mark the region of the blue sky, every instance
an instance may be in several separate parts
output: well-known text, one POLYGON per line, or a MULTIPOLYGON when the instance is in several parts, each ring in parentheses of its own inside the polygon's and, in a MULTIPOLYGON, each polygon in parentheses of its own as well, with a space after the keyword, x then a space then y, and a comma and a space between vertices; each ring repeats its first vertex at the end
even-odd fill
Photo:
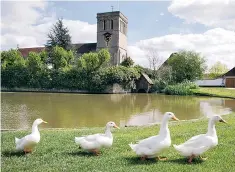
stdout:
MULTIPOLYGON (((119 1, 119 10, 126 16, 127 16, 129 21, 128 26, 128 41, 130 44, 134 43, 139 40, 146 39, 158 36, 161 36, 169 34, 191 32, 196 33, 200 33, 206 31, 206 26, 199 24, 184 24, 184 20, 176 17, 168 12, 167 8, 171 2, 169 1, 152 1, 148 2, 140 1, 119 1)), ((96 24, 96 14, 101 12, 105 12, 112 11, 111 5, 114 11, 118 11, 118 1, 110 1, 96 2, 92 1, 88 2, 73 1, 71 2, 54 2, 50 5, 54 7, 50 10, 55 10, 58 17, 62 17, 65 19, 75 20, 79 20, 87 22, 91 24, 96 24)))
MULTIPOLYGON (((119 1, 119 9, 128 19, 128 50, 129 54, 137 64, 141 64, 147 67, 148 63, 146 56, 150 51, 156 52, 162 60, 168 58, 171 53, 182 49, 193 50, 199 52, 206 57, 208 66, 210 66, 219 60, 230 68, 235 66, 235 48, 235 36, 234 32, 235 28, 235 0, 225 0, 173 0, 171 1, 152 1, 148 2, 142 1, 119 1)), ((37 1, 21 1, 1 2, 1 49, 5 50, 12 48, 16 48, 17 44, 21 47, 28 47, 43 46, 47 39, 47 34, 49 30, 59 17, 63 17, 65 25, 69 28, 74 43, 83 42, 96 42, 96 14, 100 12, 106 12, 111 11, 111 6, 113 6, 114 10, 118 10, 118 1, 106 1, 100 2, 84 1, 71 1, 67 2, 59 1, 47 1, 39 0, 37 1)))

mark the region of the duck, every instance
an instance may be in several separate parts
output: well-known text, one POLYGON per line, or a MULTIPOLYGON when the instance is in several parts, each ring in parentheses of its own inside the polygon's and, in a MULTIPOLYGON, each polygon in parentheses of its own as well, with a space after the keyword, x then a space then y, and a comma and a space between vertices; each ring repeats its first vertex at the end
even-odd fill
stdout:
POLYGON ((100 153, 100 149, 104 147, 105 148, 110 148, 112 145, 113 141, 113 137, 111 132, 111 128, 116 128, 121 129, 114 123, 116 122, 111 121, 107 123, 105 128, 105 132, 101 134, 101 133, 90 135, 85 136, 81 137, 75 137, 75 143, 81 148, 86 151, 94 153, 95 155, 99 155, 100 153))
POLYGON ((178 117, 177 119, 173 112, 166 112, 163 117, 161 124, 159 133, 158 135, 149 137, 145 139, 141 140, 136 144, 129 144, 129 145, 133 151, 137 154, 137 156, 141 157, 141 161, 142 160, 153 158, 157 158, 159 160, 167 160, 167 158, 161 158, 159 155, 160 153, 170 147, 171 143, 171 139, 170 132, 168 126, 168 121, 171 119, 178 121, 179 121, 178 117))
POLYGON ((16 150, 19 151, 24 151, 26 155, 27 152, 28 153, 32 153, 33 149, 38 144, 40 140, 40 133, 38 129, 38 125, 43 124, 41 123, 46 123, 48 122, 44 121, 40 118, 36 119, 33 123, 32 128, 32 133, 28 135, 27 135, 20 139, 16 137, 15 138, 16 150))
POLYGON ((208 129, 206 134, 202 134, 194 136, 185 142, 179 145, 175 145, 174 143, 173 147, 183 156, 188 157, 188 163, 192 163, 193 158, 197 157, 198 156, 203 160, 204 160, 208 159, 206 158, 201 157, 202 154, 212 148, 218 145, 218 139, 215 126, 215 123, 219 121, 220 122, 227 123, 226 121, 222 119, 222 117, 218 115, 213 115, 209 120, 208 125, 208 129))

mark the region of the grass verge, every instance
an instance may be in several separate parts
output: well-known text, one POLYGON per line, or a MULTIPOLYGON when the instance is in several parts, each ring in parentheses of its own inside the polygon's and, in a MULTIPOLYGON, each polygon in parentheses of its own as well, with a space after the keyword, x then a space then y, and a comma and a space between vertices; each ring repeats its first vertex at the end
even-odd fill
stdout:
POLYGON ((220 97, 227 98, 231 98, 235 99, 235 89, 222 88, 208 87, 201 87, 197 89, 194 89, 192 90, 195 95, 207 96, 220 97))
MULTIPOLYGON (((219 140, 218 146, 212 150, 206 152, 204 156, 208 156, 208 161, 202 161, 199 159, 195 159, 192 165, 188 164, 185 158, 180 156, 172 146, 165 152, 161 155, 168 157, 167 161, 148 160, 143 162, 138 159, 127 144, 153 135, 159 132, 159 126, 122 128, 121 130, 113 129, 114 141, 112 148, 102 150, 101 156, 94 156, 79 149, 74 142, 74 137, 93 133, 102 132, 102 128, 83 129, 71 130, 41 130, 41 141, 32 154, 24 155, 24 153, 15 152, 14 136, 21 137, 30 132, 28 131, 2 132, 1 139, 2 148, 1 157, 1 170, 4 171, 18 172, 22 171, 26 172, 45 171, 90 171, 96 172, 121 171, 137 172, 146 171, 165 171, 169 172, 182 171, 197 171, 204 172, 235 171, 235 139, 234 135, 235 127, 235 118, 234 113, 223 117, 230 124, 217 123, 216 127, 219 140)), ((169 128, 171 132, 172 144, 178 144, 183 142, 195 135, 207 132, 207 119, 192 121, 171 122, 169 128)))

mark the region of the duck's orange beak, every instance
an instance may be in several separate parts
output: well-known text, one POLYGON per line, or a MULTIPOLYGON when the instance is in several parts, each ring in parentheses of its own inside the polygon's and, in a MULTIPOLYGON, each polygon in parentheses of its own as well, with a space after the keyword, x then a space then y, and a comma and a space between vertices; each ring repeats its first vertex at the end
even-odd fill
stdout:
POLYGON ((43 123, 47 123, 49 122, 43 121, 43 123))
POLYGON ((113 127, 116 128, 121 129, 116 125, 113 127))
POLYGON ((179 121, 179 119, 174 116, 174 117, 171 118, 174 120, 179 121))

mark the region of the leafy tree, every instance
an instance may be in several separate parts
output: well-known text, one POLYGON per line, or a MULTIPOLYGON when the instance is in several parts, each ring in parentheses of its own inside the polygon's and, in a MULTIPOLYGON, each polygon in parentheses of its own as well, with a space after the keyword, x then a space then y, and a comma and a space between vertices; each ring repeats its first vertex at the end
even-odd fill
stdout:
POLYGON ((40 52, 39 55, 41 59, 41 60, 45 65, 48 61, 48 55, 47 51, 44 50, 40 52))
POLYGON ((178 83, 181 82, 183 82, 185 80, 194 81, 194 80, 202 78, 203 74, 206 69, 205 58, 200 56, 200 54, 193 51, 179 51, 181 52, 171 54, 170 58, 168 59, 166 63, 172 68, 173 80, 178 83))
POLYGON ((55 25, 54 24, 51 30, 48 35, 49 40, 47 42, 46 46, 50 51, 52 47, 57 46, 62 47, 66 50, 70 50, 71 48, 71 36, 70 36, 68 28, 64 26, 63 19, 58 19, 58 20, 55 25))
POLYGON ((120 65, 127 67, 130 67, 134 65, 134 61, 129 57, 128 57, 124 59, 120 65))
POLYGON ((215 63, 209 70, 209 77, 213 79, 220 76, 228 71, 228 69, 226 65, 218 61, 218 62, 215 63))
POLYGON ((17 66, 15 65, 19 66, 17 65, 23 66, 25 65, 25 61, 21 54, 18 50, 10 49, 12 50, 6 51, 2 51, 1 54, 1 68, 4 69, 9 66, 17 66))
POLYGON ((89 74, 92 72, 96 71, 101 67, 106 64, 110 59, 110 54, 107 49, 102 49, 98 52, 94 52, 86 53, 81 56, 78 61, 78 67, 83 69, 84 70, 89 74))
POLYGON ((51 62, 53 64, 53 68, 55 69, 59 69, 67 67, 69 67, 69 66, 71 62, 74 58, 74 55, 72 51, 71 50, 69 51, 64 50, 62 47, 56 46, 54 47, 53 47, 50 54, 51 62))

